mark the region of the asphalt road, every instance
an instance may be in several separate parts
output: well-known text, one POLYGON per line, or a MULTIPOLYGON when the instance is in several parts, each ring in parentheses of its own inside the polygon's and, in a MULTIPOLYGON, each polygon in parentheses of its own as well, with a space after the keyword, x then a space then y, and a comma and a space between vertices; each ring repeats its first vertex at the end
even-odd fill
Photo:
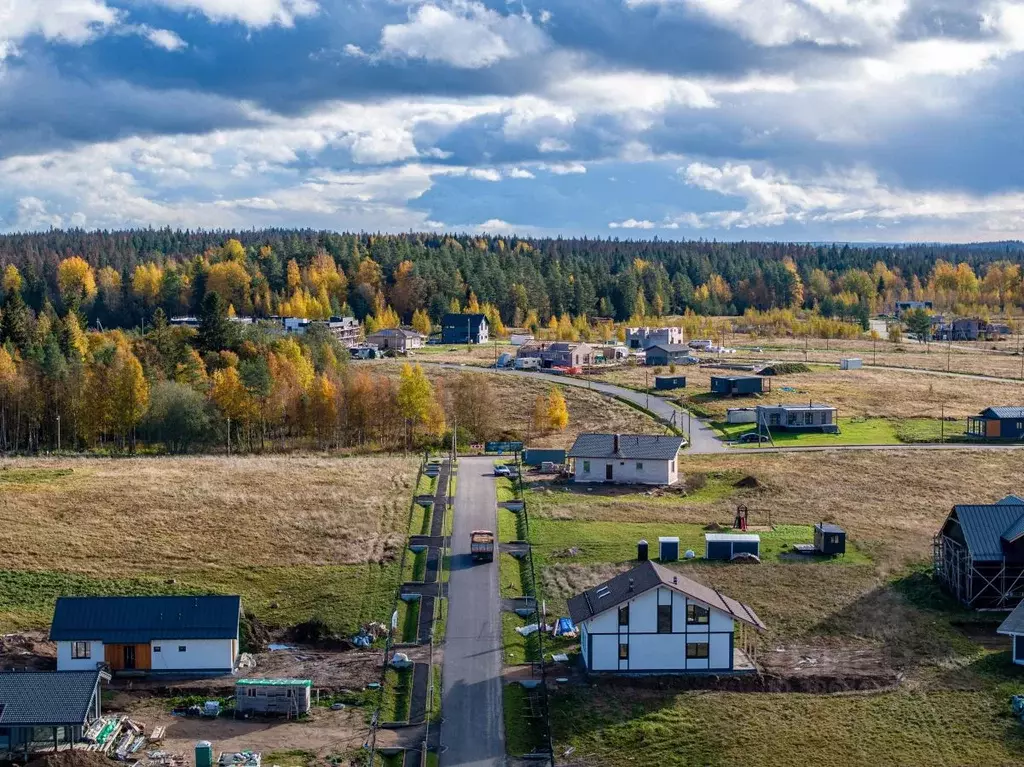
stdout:
MULTIPOLYGON (((724 452, 729 448, 715 436, 716 432, 702 420, 681 410, 662 397, 602 382, 532 371, 522 371, 487 368, 481 369, 494 374, 520 376, 528 378, 545 380, 561 385, 592 390, 610 396, 629 401, 654 413, 658 418, 683 430, 688 436, 689 447, 686 452, 700 454, 724 452)), ((447 367, 472 371, 474 368, 455 365, 443 365, 447 367)))
POLYGON ((497 531, 496 496, 492 456, 459 458, 451 548, 451 569, 449 577, 449 608, 444 653, 441 739, 442 749, 440 764, 447 767, 504 765, 505 755, 502 685, 502 642, 497 555, 494 562, 473 564, 470 558, 470 532, 478 528, 497 531))

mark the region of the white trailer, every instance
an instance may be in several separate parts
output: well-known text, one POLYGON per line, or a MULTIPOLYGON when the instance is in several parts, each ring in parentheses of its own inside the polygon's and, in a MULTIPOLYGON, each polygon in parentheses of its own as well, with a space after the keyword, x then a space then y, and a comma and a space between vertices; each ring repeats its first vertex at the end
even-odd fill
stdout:
POLYGON ((842 358, 840 361, 840 370, 855 370, 860 369, 864 366, 861 358, 842 358))
POLYGON ((517 370, 539 370, 542 366, 542 360, 537 357, 518 357, 514 363, 514 368, 517 370))

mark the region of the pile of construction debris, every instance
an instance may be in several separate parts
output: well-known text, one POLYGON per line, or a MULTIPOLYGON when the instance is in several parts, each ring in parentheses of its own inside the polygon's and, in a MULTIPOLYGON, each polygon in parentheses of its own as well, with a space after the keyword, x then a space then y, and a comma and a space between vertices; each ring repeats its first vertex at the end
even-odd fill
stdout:
POLYGON ((147 767, 185 767, 186 763, 184 757, 159 751, 148 752, 140 756, 145 746, 158 744, 163 738, 166 730, 164 726, 156 727, 147 737, 144 725, 133 720, 126 716, 111 715, 102 717, 93 722, 83 735, 84 750, 94 752, 126 762, 147 767))

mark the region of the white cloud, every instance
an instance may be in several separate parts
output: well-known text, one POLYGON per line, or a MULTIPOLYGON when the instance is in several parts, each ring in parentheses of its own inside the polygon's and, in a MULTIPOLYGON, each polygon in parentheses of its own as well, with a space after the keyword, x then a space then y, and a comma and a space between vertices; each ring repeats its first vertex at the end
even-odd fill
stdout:
POLYGON ((408 22, 388 25, 383 28, 380 41, 381 55, 426 60, 464 69, 477 69, 490 66, 502 60, 536 53, 547 45, 545 37, 528 19, 513 15, 506 16, 485 7, 482 3, 464 0, 454 0, 444 6, 430 2, 418 6, 411 14, 408 22))
POLYGON ((611 222, 607 225, 612 229, 644 229, 642 230, 653 229, 657 226, 655 223, 649 220, 639 220, 632 218, 619 222, 611 222))
POLYGON ((468 176, 474 179, 493 182, 497 182, 501 180, 501 175, 499 171, 493 168, 473 168, 468 171, 468 176))
POLYGON ((541 170, 545 170, 553 174, 558 175, 586 174, 587 170, 585 165, 579 162, 572 162, 570 163, 540 163, 536 166, 541 170))
POLYGON ((553 13, 547 9, 543 9, 539 12, 538 19, 541 24, 546 24, 550 22, 553 17, 553 13))
POLYGON ((679 169, 680 177, 691 186, 742 200, 745 206, 739 210, 724 210, 698 214, 688 213, 673 218, 675 223, 700 228, 710 227, 737 228, 776 226, 788 223, 878 223, 893 225, 917 221, 956 222, 975 231, 1002 232, 1019 232, 1024 222, 1024 193, 1018 192, 982 195, 953 191, 915 191, 885 184, 870 169, 858 168, 830 172, 819 176, 795 177, 766 167, 756 171, 751 165, 727 163, 719 166, 695 162, 679 169))
POLYGON ((288 27, 293 26, 296 19, 315 15, 319 10, 318 3, 313 0, 151 0, 156 3, 173 10, 188 12, 198 12, 215 22, 237 22, 256 29, 277 25, 288 27))
POLYGON ((508 172, 509 177, 515 179, 534 179, 535 175, 528 170, 518 167, 513 167, 508 172))
POLYGON ((101 0, 3 0, 0 4, 0 49, 10 52, 12 45, 32 35, 38 35, 47 40, 81 45, 90 41, 118 23, 121 14, 101 0))
POLYGON ((569 144, 563 140, 551 137, 545 137, 540 140, 537 145, 537 149, 542 153, 555 153, 568 151, 570 148, 569 144))
POLYGON ((174 52, 187 48, 188 44, 181 37, 171 30, 149 28, 144 26, 140 28, 140 33, 154 45, 167 51, 174 52))

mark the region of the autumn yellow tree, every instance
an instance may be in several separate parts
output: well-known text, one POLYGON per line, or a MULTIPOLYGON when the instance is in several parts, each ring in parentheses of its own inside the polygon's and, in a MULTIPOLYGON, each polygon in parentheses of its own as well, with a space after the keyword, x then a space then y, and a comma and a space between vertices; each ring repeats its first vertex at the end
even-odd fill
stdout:
POLYGON ((9 264, 4 269, 2 281, 2 290, 4 295, 20 292, 23 282, 21 274, 15 265, 9 264))
POLYGON ((251 278, 244 265, 238 261, 225 261, 211 266, 207 276, 207 293, 213 292, 218 293, 226 305, 232 305, 240 309, 246 314, 251 313, 251 299, 250 292, 251 278))
POLYGON ((406 423, 406 443, 411 447, 413 435, 416 429, 422 429, 434 435, 440 434, 444 428, 444 419, 435 396, 433 387, 420 366, 406 363, 401 370, 397 396, 397 401, 399 412, 406 423))
POLYGON ((337 420, 338 415, 336 398, 337 394, 335 385, 325 374, 319 374, 314 380, 310 388, 309 397, 309 409, 310 419, 319 444, 323 445, 328 439, 329 435, 333 433, 337 420))
POLYGON ((104 266, 98 271, 97 275, 98 293, 104 305, 108 310, 115 311, 120 307, 121 302, 122 279, 119 272, 108 266, 104 266))
POLYGON ((428 314, 425 310, 419 309, 413 313, 412 320, 412 327, 415 331, 424 335, 429 335, 432 331, 432 324, 428 314))
POLYGON ((95 275, 91 266, 82 257, 75 256, 62 260, 58 266, 57 276, 60 295, 65 304, 70 307, 76 307, 89 303, 95 298, 97 291, 95 275))
POLYGON ((160 297, 164 274, 163 269, 156 262, 149 262, 137 266, 134 272, 132 280, 132 289, 133 295, 142 300, 147 307, 152 307, 157 303, 160 297))
POLYGON ((565 399, 561 391, 558 387, 552 387, 549 393, 548 398, 546 415, 549 428, 559 431, 564 431, 569 422, 569 415, 565 399))
POLYGON ((111 420, 114 432, 120 436, 123 446, 129 441, 133 450, 135 445, 135 428, 145 415, 149 400, 149 383, 145 377, 141 363, 126 347, 118 347, 115 355, 111 380, 114 388, 111 412, 111 420))

